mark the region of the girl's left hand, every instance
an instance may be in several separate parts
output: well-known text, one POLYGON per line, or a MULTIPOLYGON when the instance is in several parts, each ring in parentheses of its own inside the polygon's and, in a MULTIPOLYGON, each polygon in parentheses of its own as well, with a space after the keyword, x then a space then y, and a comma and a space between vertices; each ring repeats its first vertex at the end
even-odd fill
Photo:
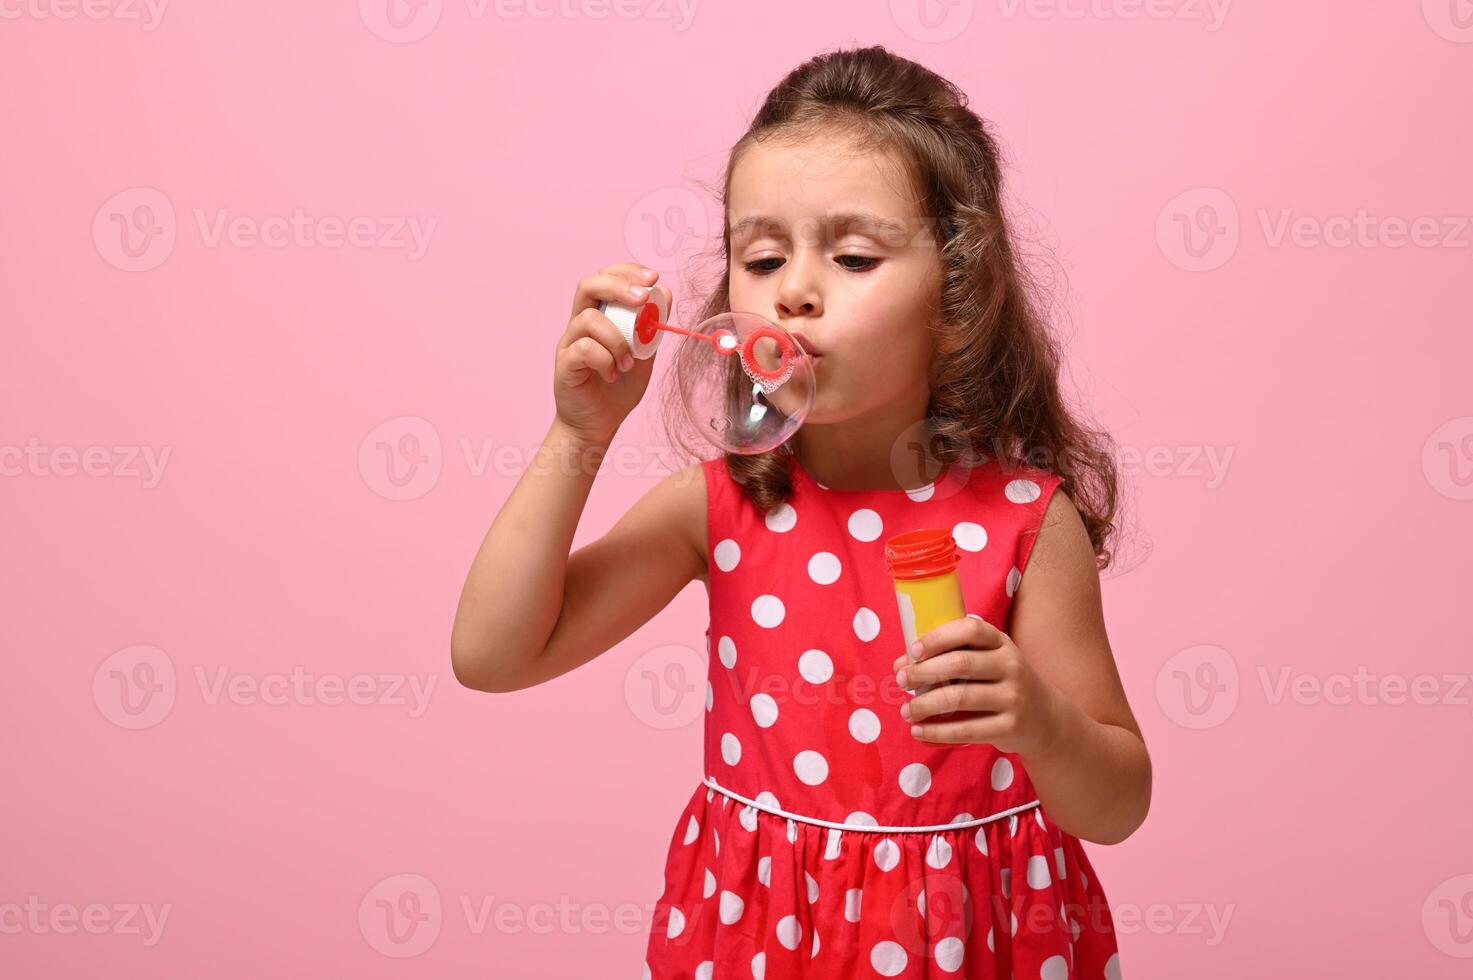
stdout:
POLYGON ((920 740, 943 743, 988 743, 1008 753, 1043 755, 1052 744, 1062 721, 1062 696, 1035 672, 1009 636, 976 616, 966 616, 946 622, 917 638, 921 649, 914 662, 901 655, 892 666, 897 670, 896 680, 902 689, 917 689, 931 683, 941 685, 912 698, 900 707, 901 718, 920 727, 911 734, 920 740), (934 720, 935 716, 959 711, 984 714, 934 720))

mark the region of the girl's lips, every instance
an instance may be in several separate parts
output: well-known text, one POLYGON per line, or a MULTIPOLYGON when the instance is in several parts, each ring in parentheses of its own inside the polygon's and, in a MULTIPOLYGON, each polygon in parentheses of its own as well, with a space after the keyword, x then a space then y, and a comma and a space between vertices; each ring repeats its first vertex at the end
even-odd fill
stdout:
POLYGON ((810 340, 801 334, 794 334, 793 336, 796 343, 811 357, 818 357, 823 356, 816 349, 810 340))

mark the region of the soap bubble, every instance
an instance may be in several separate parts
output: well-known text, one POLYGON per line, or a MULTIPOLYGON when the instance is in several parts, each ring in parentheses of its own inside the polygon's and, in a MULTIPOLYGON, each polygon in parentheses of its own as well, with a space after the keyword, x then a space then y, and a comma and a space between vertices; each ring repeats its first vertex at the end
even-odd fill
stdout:
POLYGON ((722 450, 750 455, 767 451, 785 443, 802 424, 813 407, 816 394, 814 361, 787 331, 758 314, 729 311, 707 319, 693 330, 698 337, 683 338, 677 349, 675 369, 682 399, 692 424, 704 438, 722 450))

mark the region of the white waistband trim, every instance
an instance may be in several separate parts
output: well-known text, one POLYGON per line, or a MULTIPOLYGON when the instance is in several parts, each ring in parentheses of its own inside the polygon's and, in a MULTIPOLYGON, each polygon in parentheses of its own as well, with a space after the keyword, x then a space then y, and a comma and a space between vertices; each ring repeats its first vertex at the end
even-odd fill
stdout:
POLYGON ((776 807, 766 806, 726 788, 717 783, 713 777, 707 776, 703 781, 707 786, 737 801, 757 809, 790 819, 842 831, 856 831, 880 833, 919 832, 934 832, 970 828, 999 820, 1039 806, 1039 801, 1035 800, 985 817, 945 824, 918 826, 877 826, 841 823, 793 813, 776 807))

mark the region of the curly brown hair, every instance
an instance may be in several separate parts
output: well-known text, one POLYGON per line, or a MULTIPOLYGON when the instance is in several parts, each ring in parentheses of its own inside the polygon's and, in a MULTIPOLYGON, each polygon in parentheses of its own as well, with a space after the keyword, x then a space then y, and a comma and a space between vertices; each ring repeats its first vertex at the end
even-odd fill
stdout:
MULTIPOLYGON (((767 139, 800 140, 831 134, 855 141, 861 148, 893 152, 908 169, 940 245, 942 273, 937 321, 931 325, 935 352, 930 364, 927 416, 931 454, 940 462, 969 464, 988 455, 1004 466, 1029 466, 1055 473, 1085 524, 1100 570, 1111 564, 1119 498, 1119 480, 1111 438, 1088 426, 1064 403, 1059 384, 1060 349, 1040 313, 1040 277, 1023 263, 1003 205, 998 143, 988 124, 969 108, 966 94, 944 77, 881 46, 822 53, 794 69, 769 92, 745 134, 734 144, 717 192, 724 216, 718 281, 708 287, 701 320, 730 310, 730 220, 726 199, 733 171, 747 149, 767 139)), ((765 512, 791 495, 790 446, 755 454, 726 453, 727 466, 747 496, 765 512)), ((661 414, 668 438, 696 458, 692 444, 710 447, 689 431, 673 372, 667 372, 661 414)))

